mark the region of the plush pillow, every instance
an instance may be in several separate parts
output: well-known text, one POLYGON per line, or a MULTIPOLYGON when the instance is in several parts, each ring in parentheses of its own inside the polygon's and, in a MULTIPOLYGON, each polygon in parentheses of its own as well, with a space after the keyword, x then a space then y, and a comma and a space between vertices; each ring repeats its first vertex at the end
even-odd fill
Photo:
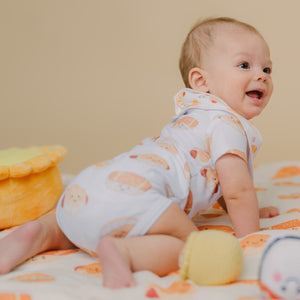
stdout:
POLYGON ((27 221, 35 219, 48 212, 54 208, 63 190, 63 186, 61 176, 57 164, 63 160, 66 154, 66 149, 61 146, 45 146, 41 147, 15 148, 0 150, 0 229, 9 227, 21 224, 27 221))

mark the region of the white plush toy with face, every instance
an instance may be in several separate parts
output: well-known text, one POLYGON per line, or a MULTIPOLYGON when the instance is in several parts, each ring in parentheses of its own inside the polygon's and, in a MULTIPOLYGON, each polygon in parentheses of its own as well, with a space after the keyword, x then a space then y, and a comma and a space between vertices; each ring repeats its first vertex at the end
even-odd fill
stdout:
POLYGON ((269 299, 278 299, 295 300, 300 299, 300 235, 292 234, 292 233, 275 237, 269 241, 263 253, 259 271, 259 278, 262 290, 265 296, 269 299))

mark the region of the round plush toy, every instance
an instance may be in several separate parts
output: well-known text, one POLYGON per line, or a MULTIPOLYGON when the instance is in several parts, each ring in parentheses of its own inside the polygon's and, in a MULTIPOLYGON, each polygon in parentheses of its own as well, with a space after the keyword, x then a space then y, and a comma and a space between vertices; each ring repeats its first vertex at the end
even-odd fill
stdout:
POLYGON ((231 234, 215 230, 209 230, 205 231, 193 232, 189 237, 184 248, 179 260, 181 279, 190 279, 200 285, 219 285, 229 283, 235 280, 238 276, 242 268, 243 262, 243 258, 242 249, 238 240, 231 234))
POLYGON ((265 247, 262 257, 259 270, 259 279, 263 295, 268 299, 278 299, 295 300, 300 299, 300 234, 294 234, 290 232, 278 235, 269 240, 265 247))
POLYGON ((27 221, 35 219, 54 208, 63 190, 63 186, 61 176, 57 164, 63 160, 66 154, 66 149, 61 146, 45 146, 41 147, 15 148, 4 149, 0 151, 0 229, 9 227, 21 224, 27 221))

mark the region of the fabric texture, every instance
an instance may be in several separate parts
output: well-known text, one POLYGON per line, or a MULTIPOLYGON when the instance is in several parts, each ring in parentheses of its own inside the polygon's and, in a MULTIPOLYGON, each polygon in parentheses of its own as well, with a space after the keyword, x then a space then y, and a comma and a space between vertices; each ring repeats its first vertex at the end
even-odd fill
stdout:
POLYGON ((101 237, 108 234, 116 236, 136 236, 145 234, 172 202, 176 203, 192 218, 196 217, 200 212, 210 207, 220 198, 221 194, 215 163, 220 157, 228 153, 236 155, 248 163, 251 175, 253 171, 252 157, 260 146, 260 135, 256 128, 248 121, 234 112, 220 99, 210 94, 202 93, 189 89, 184 89, 175 96, 175 108, 176 114, 171 123, 166 125, 163 129, 160 136, 155 138, 148 138, 128 152, 120 155, 112 160, 91 166, 79 174, 70 185, 62 196, 57 207, 57 219, 60 226, 69 239, 81 248, 95 251, 101 237))
MULTIPOLYGON (((103 299, 107 300, 128 299, 137 300, 154 298, 165 299, 187 299, 196 300, 200 299, 223 300, 261 300, 266 291, 261 288, 258 277, 261 261, 264 251, 272 240, 283 235, 296 235, 300 237, 300 195, 299 191, 300 181, 300 161, 284 161, 259 166, 254 169, 254 181, 260 207, 274 206, 279 209, 280 215, 272 219, 260 219, 261 231, 249 235, 239 240, 243 251, 243 268, 237 280, 230 284, 215 286, 200 286, 189 280, 185 281, 180 279, 179 270, 164 277, 160 277, 148 271, 135 272, 136 287, 127 289, 111 290, 102 287, 102 275, 101 266, 96 259, 84 251, 77 249, 58 251, 48 251, 35 256, 9 273, 0 276, 0 299, 53 300, 90 300, 103 299)), ((200 231, 213 229, 233 233, 229 217, 219 205, 215 205, 200 214, 194 221, 200 231)), ((0 231, 0 239, 10 233, 14 228, 0 231)), ((72 176, 63 175, 64 186, 68 185, 72 176)), ((274 260, 271 264, 281 266, 281 261, 274 260)))

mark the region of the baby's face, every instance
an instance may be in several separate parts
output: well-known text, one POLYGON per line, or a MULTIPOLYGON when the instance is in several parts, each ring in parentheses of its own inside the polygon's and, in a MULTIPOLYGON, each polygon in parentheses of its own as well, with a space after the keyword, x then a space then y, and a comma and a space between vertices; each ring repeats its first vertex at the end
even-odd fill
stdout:
POLYGON ((269 49, 265 41, 258 35, 246 29, 231 24, 218 27, 212 44, 204 54, 202 67, 205 71, 206 81, 208 92, 217 96, 224 100, 233 110, 247 119, 250 119, 260 114, 269 101, 273 90, 273 85, 271 77, 272 65, 270 57, 269 49))

